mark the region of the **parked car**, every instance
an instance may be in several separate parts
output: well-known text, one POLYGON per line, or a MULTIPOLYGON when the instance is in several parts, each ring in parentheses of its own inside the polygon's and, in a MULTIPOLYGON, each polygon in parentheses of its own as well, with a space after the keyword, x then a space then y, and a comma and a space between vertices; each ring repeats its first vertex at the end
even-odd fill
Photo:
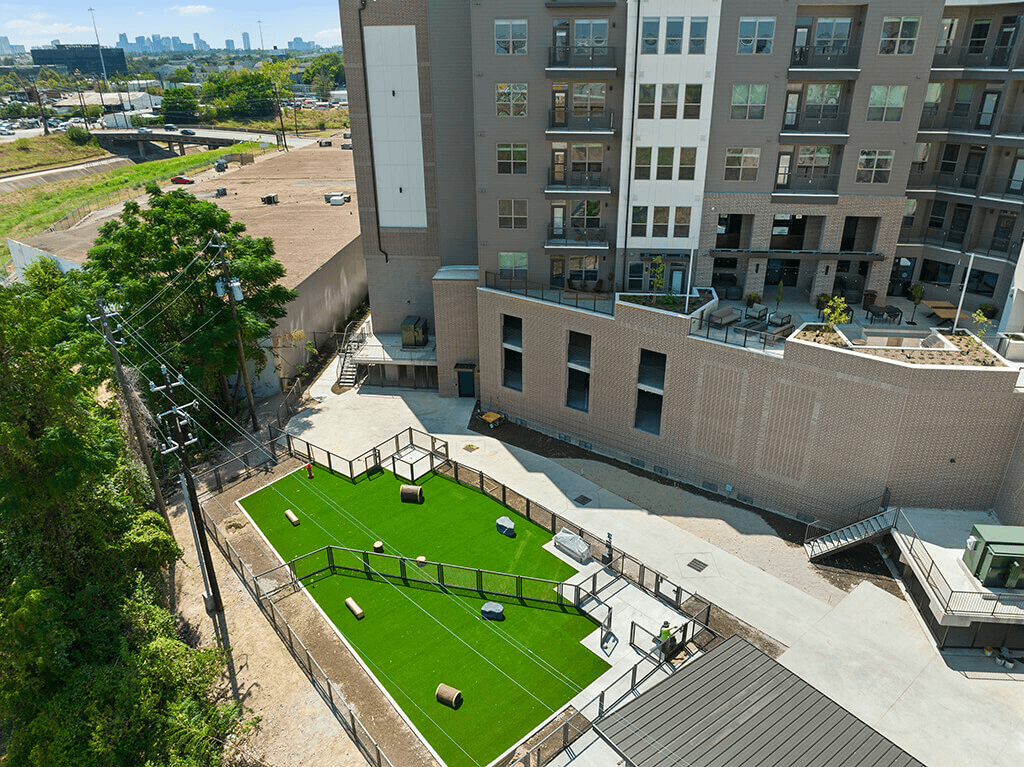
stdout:
POLYGON ((179 132, 183 135, 192 136, 196 135, 196 131, 191 129, 183 129, 179 132))
POLYGON ((195 184, 195 179, 187 176, 175 176, 170 179, 172 184, 195 184))
POLYGON ((7 129, 0 129, 0 135, 7 136, 11 136, 15 135, 14 131, 7 129))
POLYGON ((145 127, 140 127, 137 129, 137 133, 142 134, 150 134, 154 132, 150 129, 145 127))

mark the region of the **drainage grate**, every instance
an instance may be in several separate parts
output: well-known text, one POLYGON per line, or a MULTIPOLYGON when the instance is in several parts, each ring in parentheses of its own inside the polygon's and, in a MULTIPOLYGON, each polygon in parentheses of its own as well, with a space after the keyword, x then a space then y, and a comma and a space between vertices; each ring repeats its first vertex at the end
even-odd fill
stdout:
POLYGON ((688 566, 698 572, 702 572, 703 570, 707 568, 708 564, 698 559, 694 558, 688 564, 688 566))
POLYGON ((586 505, 590 503, 592 499, 586 496, 581 494, 574 499, 574 502, 579 505, 586 505))
POLYGON ((464 445, 463 449, 467 452, 471 453, 479 449, 478 446, 471 444, 466 444, 468 445, 464 445))

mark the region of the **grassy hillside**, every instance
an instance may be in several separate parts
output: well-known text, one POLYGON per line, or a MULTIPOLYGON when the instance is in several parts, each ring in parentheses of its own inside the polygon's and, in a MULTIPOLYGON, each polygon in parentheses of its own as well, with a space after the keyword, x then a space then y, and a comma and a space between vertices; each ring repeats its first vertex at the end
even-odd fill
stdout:
POLYGON ((114 156, 94 142, 80 147, 70 141, 64 133, 54 133, 48 136, 41 136, 19 139, 13 142, 0 143, 0 174, 15 173, 64 165, 85 160, 114 156))

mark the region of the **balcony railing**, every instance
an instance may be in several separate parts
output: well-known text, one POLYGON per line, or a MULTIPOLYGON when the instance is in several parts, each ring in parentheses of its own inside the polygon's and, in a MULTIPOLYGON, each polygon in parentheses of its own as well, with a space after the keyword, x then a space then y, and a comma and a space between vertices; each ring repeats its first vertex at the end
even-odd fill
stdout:
POLYGON ((849 111, 835 112, 831 113, 816 107, 813 111, 803 110, 785 113, 781 130, 785 133, 792 132, 817 133, 846 133, 849 117, 849 111))
POLYGON ((982 184, 982 193, 988 196, 1012 199, 1024 197, 1024 179, 1018 178, 1014 178, 1004 175, 995 176, 991 175, 986 177, 982 184))
POLYGON ((848 69, 859 67, 860 46, 848 44, 795 46, 792 51, 790 66, 796 68, 848 69))
POLYGON ((1015 260, 1021 251, 1021 241, 1008 236, 977 237, 966 232, 929 228, 922 232, 913 230, 907 226, 900 229, 899 244, 922 244, 933 245, 967 253, 973 253, 1015 260))
POLYGON ((977 173, 936 171, 932 172, 916 172, 912 171, 908 179, 908 188, 917 188, 922 187, 953 190, 957 191, 962 190, 968 193, 976 193, 981 185, 982 176, 977 173))
POLYGON ((838 187, 839 173, 816 176, 807 176, 791 175, 783 182, 777 179, 774 191, 778 193, 811 194, 824 194, 835 193, 838 187))
POLYGON ((1024 133, 1024 114, 1003 114, 997 115, 960 107, 952 109, 940 110, 926 106, 921 115, 920 130, 944 130, 973 133, 994 134, 1017 134, 1024 133))
POLYGON ((485 287, 546 302, 592 311, 608 315, 614 315, 614 300, 610 295, 596 292, 590 293, 574 290, 568 290, 543 283, 505 277, 501 277, 498 273, 487 271, 485 275, 485 287))
POLYGON ((588 112, 574 115, 570 110, 550 109, 549 114, 549 130, 571 132, 596 132, 607 133, 614 130, 613 112, 607 110, 600 112, 588 112))
POLYGON ((951 68, 956 67, 1010 69, 1021 66, 1023 47, 1020 52, 1015 50, 1016 46, 996 46, 988 51, 985 46, 978 46, 968 43, 959 45, 943 45, 937 46, 933 59, 933 68, 951 68))
POLYGON ((564 46, 551 46, 549 50, 549 59, 548 66, 552 68, 583 69, 617 69, 617 52, 614 47, 564 46))
POLYGON ((590 192, 610 192, 612 174, 609 170, 595 171, 571 171, 567 170, 557 171, 553 168, 549 168, 548 182, 547 186, 549 190, 590 192))
POLYGON ((546 246, 559 247, 608 248, 610 240, 607 226, 587 227, 578 227, 568 226, 556 227, 549 224, 547 236, 546 246))

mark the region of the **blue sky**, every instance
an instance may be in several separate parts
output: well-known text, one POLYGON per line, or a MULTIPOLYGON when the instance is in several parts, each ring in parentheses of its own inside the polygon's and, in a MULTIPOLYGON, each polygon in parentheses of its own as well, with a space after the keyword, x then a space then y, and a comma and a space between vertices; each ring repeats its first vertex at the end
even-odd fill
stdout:
POLYGON ((89 7, 94 8, 101 44, 112 47, 123 31, 131 42, 139 35, 179 36, 184 42, 191 42, 194 31, 214 48, 223 47, 225 38, 234 39, 237 47, 242 48, 242 32, 249 32, 253 48, 259 47, 260 35, 258 21, 262 21, 263 40, 267 49, 275 45, 283 49, 288 41, 298 36, 326 47, 340 44, 340 26, 337 0, 327 0, 321 5, 293 5, 261 0, 250 2, 209 0, 210 4, 179 5, 139 2, 83 0, 73 3, 62 0, 50 0, 46 3, 0 2, 0 36, 7 36, 11 43, 34 47, 58 39, 63 43, 96 43, 89 7))

